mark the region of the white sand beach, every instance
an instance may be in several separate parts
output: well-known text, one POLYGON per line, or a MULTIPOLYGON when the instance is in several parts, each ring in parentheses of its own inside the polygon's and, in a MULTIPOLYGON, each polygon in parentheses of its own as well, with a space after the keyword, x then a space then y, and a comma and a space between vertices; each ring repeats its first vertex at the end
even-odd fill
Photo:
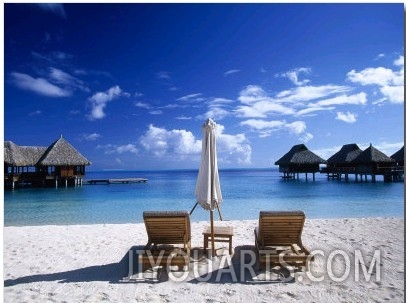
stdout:
POLYGON ((400 218, 366 218, 362 219, 314 219, 306 221, 302 236, 303 242, 315 255, 315 261, 310 264, 310 273, 279 268, 267 272, 250 265, 254 250, 254 228, 258 221, 227 221, 215 223, 234 227, 234 255, 228 256, 227 244, 216 243, 216 248, 225 248, 218 250, 218 257, 208 260, 202 253, 203 240, 202 231, 207 222, 192 222, 192 259, 189 271, 182 277, 183 272, 158 269, 140 273, 136 263, 131 273, 129 257, 146 244, 147 238, 144 224, 90 225, 21 227, 4 227, 4 302, 239 302, 290 302, 299 300, 305 302, 404 302, 404 220, 400 218))

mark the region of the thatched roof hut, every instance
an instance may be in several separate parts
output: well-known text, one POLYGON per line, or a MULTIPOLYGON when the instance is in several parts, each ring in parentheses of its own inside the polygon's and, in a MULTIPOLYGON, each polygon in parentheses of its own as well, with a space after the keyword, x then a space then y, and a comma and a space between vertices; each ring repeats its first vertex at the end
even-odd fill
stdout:
POLYGON ((46 166, 62 166, 85 165, 91 165, 90 161, 88 160, 81 154, 68 142, 61 136, 61 137, 47 148, 45 152, 39 160, 37 165, 46 166))
POLYGON ((356 170, 356 173, 361 174, 368 174, 372 175, 373 180, 375 179, 375 175, 384 175, 392 171, 393 166, 395 161, 386 155, 382 152, 375 148, 371 144, 368 148, 363 151, 359 156, 355 158, 352 162, 355 166, 356 170))
POLYGON ((282 157, 277 161, 276 160, 275 165, 284 165, 282 166, 291 165, 303 165, 326 164, 327 162, 323 159, 309 150, 304 144, 300 144, 292 147, 291 150, 282 157))
POLYGON ((352 162, 356 164, 362 164, 381 163, 385 163, 389 164, 394 162, 394 160, 386 155, 382 152, 377 149, 370 144, 370 146, 357 156, 352 162))
POLYGON ((396 162, 398 166, 404 166, 404 145, 402 148, 392 155, 389 157, 392 158, 396 162))
POLYGON ((349 164, 362 153, 362 151, 358 146, 357 144, 345 144, 347 145, 343 145, 341 149, 327 160, 328 165, 339 166, 344 166, 349 164))
POLYGON ((304 144, 300 144, 292 147, 291 150, 282 157, 277 161, 276 160, 275 165, 279 165, 279 171, 284 173, 283 178, 295 178, 295 174, 306 173, 306 179, 307 177, 307 173, 313 173, 313 180, 314 178, 314 173, 320 171, 319 164, 326 164, 327 162, 323 159, 309 150, 304 144))
POLYGON ((81 184, 83 176, 85 175, 85 166, 92 164, 69 143, 61 137, 48 147, 28 146, 19 146, 10 141, 4 141, 4 164, 5 168, 4 173, 5 186, 15 188, 15 186, 30 184, 34 186, 48 186, 50 182, 54 182, 55 186, 58 186, 58 182, 64 181, 66 186, 81 184))
POLYGON ((92 163, 81 154, 68 142, 61 136, 60 138, 48 147, 28 146, 19 146, 11 141, 4 141, 4 161, 6 165, 19 167, 26 166, 62 166, 85 165, 89 165, 92 163))
POLYGON ((5 164, 12 166, 35 166, 38 162, 41 157, 47 149, 46 147, 26 146, 19 146, 11 141, 4 141, 4 160, 5 164))

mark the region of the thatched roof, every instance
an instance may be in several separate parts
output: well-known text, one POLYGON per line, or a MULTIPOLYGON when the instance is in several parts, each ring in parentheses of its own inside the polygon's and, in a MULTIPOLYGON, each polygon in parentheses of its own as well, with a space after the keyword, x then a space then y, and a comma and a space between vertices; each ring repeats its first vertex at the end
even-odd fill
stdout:
POLYGON ((276 160, 275 165, 279 165, 300 164, 324 164, 327 162, 326 161, 309 150, 308 149, 304 144, 300 144, 292 147, 290 151, 277 161, 276 160))
POLYGON ((46 150, 46 147, 26 146, 19 146, 11 141, 4 141, 4 162, 10 165, 17 166, 35 166, 39 160, 46 150))
POLYGON ((372 145, 363 151, 359 156, 352 161, 353 163, 358 164, 362 164, 379 163, 384 162, 388 163, 393 162, 395 161, 389 157, 382 152, 375 148, 372 145))
POLYGON ((45 152, 41 158, 38 163, 39 165, 50 166, 75 165, 91 165, 90 161, 88 160, 82 155, 68 142, 61 136, 58 140, 53 143, 45 152))
POLYGON ((354 160, 357 157, 362 153, 362 151, 358 146, 357 144, 345 144, 347 145, 343 145, 341 149, 327 160, 328 164, 347 164, 354 160))
POLYGON ((51 166, 89 165, 92 164, 69 143, 61 137, 49 147, 27 146, 19 146, 11 141, 4 141, 4 162, 9 165, 16 166, 34 166, 38 165, 51 166))
POLYGON ((389 157, 391 158, 395 160, 395 161, 399 163, 400 162, 404 162, 404 145, 402 148, 392 155, 389 157))

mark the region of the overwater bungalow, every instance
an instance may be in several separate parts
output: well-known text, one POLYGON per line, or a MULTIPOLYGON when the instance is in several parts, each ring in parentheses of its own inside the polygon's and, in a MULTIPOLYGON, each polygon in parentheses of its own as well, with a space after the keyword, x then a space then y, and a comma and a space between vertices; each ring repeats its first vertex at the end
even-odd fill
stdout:
POLYGON ((341 179, 342 175, 344 175, 346 180, 348 180, 348 174, 355 174, 356 167, 352 160, 356 159, 362 152, 358 145, 353 143, 354 144, 349 144, 343 145, 341 149, 327 160, 327 166, 322 171, 323 173, 327 173, 328 178, 336 178, 341 179))
POLYGON ((389 157, 392 158, 395 162, 395 164, 393 170, 393 175, 392 177, 393 181, 400 181, 404 180, 404 145, 402 148, 392 155, 389 157))
POLYGON ((307 174, 312 172, 314 181, 315 177, 315 173, 320 171, 320 164, 326 164, 327 162, 323 159, 314 153, 309 150, 304 144, 300 144, 292 147, 291 150, 282 157, 277 161, 276 160, 275 165, 279 165, 279 171, 283 173, 283 179, 292 179, 299 178, 299 173, 306 173, 306 181, 307 179, 307 174))
POLYGON ((59 139, 53 143, 49 147, 29 146, 19 146, 11 141, 4 141, 4 173, 5 187, 13 188, 26 185, 39 187, 58 186, 60 185, 71 186, 81 185, 85 174, 85 166, 92 164, 67 141, 61 135, 59 139))
POLYGON ((355 175, 357 182, 359 174, 362 182, 364 176, 366 181, 369 174, 372 178, 372 182, 376 182, 376 175, 383 175, 385 181, 389 181, 392 177, 393 173, 393 168, 395 161, 374 147, 371 145, 356 157, 351 163, 355 166, 355 175))
POLYGON ((396 166, 402 169, 403 171, 404 163, 404 145, 402 148, 392 155, 389 157, 396 161, 395 162, 396 166))

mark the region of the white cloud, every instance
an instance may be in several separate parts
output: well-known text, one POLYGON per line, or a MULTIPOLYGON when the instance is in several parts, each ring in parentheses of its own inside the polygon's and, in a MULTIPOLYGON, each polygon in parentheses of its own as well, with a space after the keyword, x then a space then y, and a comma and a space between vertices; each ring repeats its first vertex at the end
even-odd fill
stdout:
POLYGON ((359 83, 364 86, 369 85, 374 85, 378 86, 380 91, 385 98, 390 102, 395 103, 404 103, 404 56, 401 56, 392 63, 396 66, 400 68, 397 72, 391 69, 382 67, 372 68, 367 68, 359 72, 352 70, 347 74, 347 79, 352 82, 359 83))
MULTIPOLYGON (((334 95, 339 95, 352 89, 345 86, 330 85, 318 86, 305 86, 283 91, 277 94, 276 97, 270 97, 260 86, 250 85, 241 91, 238 100, 243 104, 235 110, 237 116, 245 118, 266 118, 270 114, 293 115, 302 115, 323 110, 330 110, 331 108, 324 108, 327 104, 327 102, 314 103, 309 105, 305 103, 308 101, 319 99, 334 95), (312 109, 307 108, 312 106, 312 109)), ((338 104, 344 104, 350 102, 354 102, 354 99, 344 96, 340 97, 336 97, 335 102, 338 104)), ((360 99, 359 101, 363 101, 362 95, 359 95, 360 99)), ((329 100, 333 103, 333 98, 329 100)))
POLYGON ((159 115, 163 114, 163 111, 159 109, 155 110, 153 110, 149 111, 149 114, 154 115, 159 115))
POLYGON ((206 113, 202 115, 199 115, 195 118, 199 119, 203 119, 212 118, 212 119, 217 121, 221 120, 230 115, 230 112, 220 107, 211 107, 213 108, 209 108, 209 109, 206 113))
POLYGON ((223 98, 213 98, 210 102, 211 105, 217 104, 215 105, 223 105, 233 103, 234 101, 229 99, 223 98))
MULTIPOLYGON (((38 59, 43 60, 52 65, 68 60, 74 57, 74 56, 68 53, 63 52, 59 51, 53 51, 46 53, 40 53, 33 51, 32 50, 31 55, 36 59, 38 59)), ((81 73, 82 70, 76 70, 75 73, 84 75, 87 73, 81 73)))
POLYGON ((308 116, 315 115, 315 112, 324 111, 329 111, 334 109, 336 107, 329 107, 315 106, 311 106, 313 107, 308 107, 301 110, 298 110, 295 114, 295 116, 308 116))
POLYGON ((149 104, 142 102, 138 102, 134 105, 137 107, 148 109, 152 109, 152 108, 149 104))
POLYGON ((259 86, 250 85, 241 91, 238 99, 243 105, 237 107, 235 111, 239 117, 250 118, 265 118, 268 114, 272 113, 283 114, 293 114, 294 112, 292 109, 288 108, 269 97, 267 93, 259 86))
POLYGON ((306 133, 298 139, 300 140, 300 141, 304 143, 306 143, 313 139, 314 136, 310 133, 306 133))
MULTIPOLYGON (((190 161, 194 160, 197 162, 200 158, 202 146, 202 140, 196 139, 194 135, 189 131, 176 129, 168 130, 150 124, 148 129, 143 136, 140 137, 139 141, 141 145, 147 151, 158 157, 167 157, 172 159, 183 160, 186 158, 190 161)), ((248 164, 251 160, 251 148, 244 134, 230 135, 224 133, 224 126, 217 124, 216 130, 217 148, 219 162, 226 163, 231 163, 248 164)))
POLYGON ((377 55, 375 59, 376 60, 378 60, 385 57, 385 54, 381 53, 377 55))
POLYGON ((181 115, 183 116, 179 116, 174 119, 181 120, 190 120, 193 118, 189 116, 185 116, 181 115))
POLYGON ((377 85, 382 86, 386 85, 391 84, 395 81, 396 77, 395 73, 390 69, 382 67, 375 68, 367 68, 359 72, 352 70, 347 73, 347 77, 351 82, 358 83, 362 85, 377 85))
MULTIPOLYGON (((374 147, 386 154, 388 156, 390 156, 396 152, 405 145, 403 141, 394 143, 384 142, 386 141, 378 143, 375 145, 374 143, 374 147)), ((366 147, 370 146, 366 144, 365 144, 366 147)))
MULTIPOLYGON (((49 74, 47 79, 43 78, 34 78, 29 75, 15 72, 11 73, 12 80, 15 85, 22 89, 29 90, 42 95, 50 97, 64 97, 71 96, 74 90, 78 89, 85 92, 90 92, 83 81, 59 69, 53 67, 49 67, 49 74)), ((62 58, 64 53, 57 52, 62 58)), ((51 58, 50 61, 54 61, 51 58)))
POLYGON ((95 141, 101 138, 102 136, 100 134, 96 133, 93 133, 89 134, 83 134, 82 137, 84 140, 89 141, 95 141))
POLYGON ((226 109, 228 105, 234 102, 234 101, 224 98, 214 98, 208 101, 207 102, 208 106, 208 110, 205 114, 199 115, 195 118, 200 119, 204 119, 211 118, 214 120, 218 121, 223 119, 231 114, 230 110, 226 109))
POLYGON ((126 144, 128 145, 117 146, 115 152, 119 154, 126 153, 128 152, 131 153, 137 154, 138 152, 137 148, 132 144, 126 144))
POLYGON ((128 144, 119 146, 117 145, 112 144, 109 144, 105 145, 101 145, 97 146, 97 149, 104 149, 106 154, 117 154, 130 153, 137 154, 138 152, 138 150, 134 144, 128 144))
POLYGON ((98 92, 88 99, 91 105, 91 112, 88 117, 91 120, 101 119, 105 117, 105 113, 104 110, 108 102, 109 102, 122 96, 127 97, 131 96, 127 93, 122 91, 120 87, 118 86, 114 86, 105 92, 98 92))
POLYGON ((75 77, 74 77, 67 73, 59 69, 50 67, 50 78, 54 83, 62 85, 67 86, 67 88, 73 89, 77 88, 81 90, 86 92, 90 92, 90 91, 86 86, 83 81, 75 77))
POLYGON ((306 126, 305 122, 301 121, 296 121, 291 123, 286 125, 286 126, 292 133, 297 134, 295 135, 301 134, 306 130, 306 126))
POLYGON ((404 56, 399 56, 399 58, 394 61, 394 65, 399 66, 404 66, 404 56))
POLYGON ((223 133, 225 129, 223 125, 217 123, 216 128, 216 138, 218 157, 220 163, 235 163, 242 164, 246 165, 251 163, 251 157, 252 149, 249 143, 244 134, 231 135, 223 133))
POLYGON ((175 155, 181 155, 185 156, 189 154, 198 154, 201 150, 201 140, 196 140, 191 132, 184 130, 167 130, 163 128, 156 127, 151 124, 149 128, 145 134, 140 137, 140 143, 144 148, 146 150, 150 152, 156 156, 163 156, 168 154, 175 155))
POLYGON ((286 121, 278 121, 280 120, 273 121, 269 121, 257 119, 250 119, 240 123, 241 125, 245 125, 257 130, 272 129, 279 129, 286 125, 286 121))
MULTIPOLYGON (((332 156, 339 151, 342 147, 342 145, 340 145, 338 146, 328 147, 316 149, 313 150, 314 153, 318 155, 323 159, 327 159, 326 160, 332 156)), ((360 147, 359 143, 358 146, 360 147)))
POLYGON ((356 122, 357 120, 357 115, 354 113, 346 112, 348 113, 341 112, 337 112, 337 114, 336 119, 344 122, 349 123, 351 124, 356 122))
POLYGON ((328 96, 340 94, 345 93, 352 90, 349 86, 342 86, 330 84, 326 85, 318 86, 308 86, 298 87, 288 90, 283 91, 277 94, 276 99, 280 102, 286 102, 297 103, 302 104, 303 102, 322 98, 326 98, 328 96))
POLYGON ((18 87, 25 90, 31 91, 44 96, 51 97, 67 97, 71 95, 71 91, 62 88, 51 83, 47 80, 42 78, 34 78, 26 74, 18 73, 13 71, 11 75, 13 83, 18 87))
POLYGON ((156 77, 159 79, 167 79, 167 80, 171 79, 169 72, 163 71, 159 71, 161 72, 156 73, 156 77))
POLYGON ((268 121, 260 119, 250 119, 240 123, 240 125, 246 126, 250 127, 251 130, 259 133, 259 137, 267 137, 271 135, 277 131, 286 130, 293 134, 298 135, 302 134, 306 131, 306 126, 305 122, 301 121, 296 121, 288 124, 285 120, 278 120, 268 121))
POLYGON ((380 92, 388 99, 393 103, 404 103, 404 86, 384 86, 380 88, 380 92))
POLYGON ((262 109, 258 109, 253 107, 247 106, 240 106, 234 111, 236 112, 238 117, 245 118, 264 118, 266 117, 266 113, 263 112, 262 109))
POLYGON ((63 18, 66 18, 66 12, 65 12, 63 4, 59 3, 37 3, 36 5, 40 7, 42 10, 51 12, 63 18))
POLYGON ((243 104, 251 105, 252 104, 264 99, 268 99, 268 95, 262 88, 262 87, 255 85, 248 85, 247 87, 240 92, 238 100, 243 104))
POLYGON ((233 70, 229 70, 223 73, 225 74, 222 74, 226 77, 232 74, 234 74, 242 71, 237 69, 231 69, 233 70))
POLYGON ((194 93, 196 94, 191 94, 183 96, 175 100, 182 101, 204 101, 204 98, 200 97, 203 95, 200 93, 194 93))
POLYGON ((41 115, 42 113, 42 111, 41 110, 38 110, 31 112, 27 115, 32 116, 41 115))
POLYGON ((314 103, 310 103, 309 106, 312 107, 328 106, 337 105, 343 105, 347 104, 358 105, 363 105, 367 103, 366 94, 362 92, 361 93, 353 95, 348 96, 346 95, 342 95, 332 98, 319 101, 314 103))
POLYGON ((311 72, 311 68, 305 68, 301 67, 303 68, 297 68, 282 74, 281 75, 282 77, 286 77, 290 79, 294 84, 298 86, 302 86, 307 84, 311 81, 309 79, 299 80, 299 74, 310 74, 311 72))

